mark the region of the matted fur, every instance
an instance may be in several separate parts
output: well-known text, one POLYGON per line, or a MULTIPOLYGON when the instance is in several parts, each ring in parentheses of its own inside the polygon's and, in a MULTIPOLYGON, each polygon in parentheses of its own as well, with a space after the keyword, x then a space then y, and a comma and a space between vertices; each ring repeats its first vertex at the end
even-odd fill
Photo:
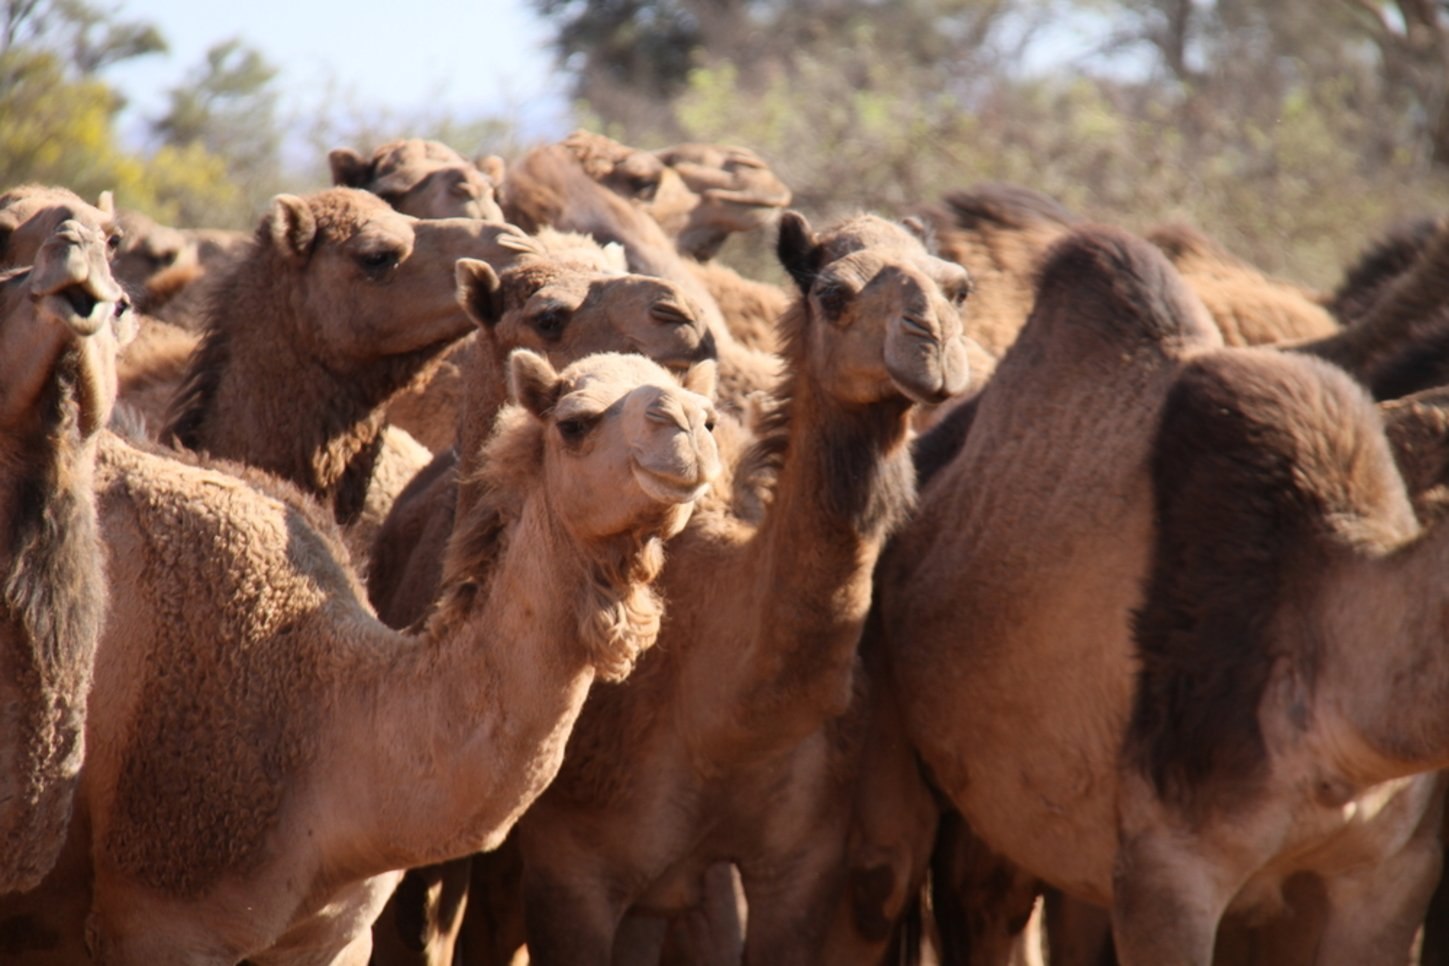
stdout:
POLYGON ((1311 687, 1321 655, 1313 634, 1283 634, 1279 627, 1310 569, 1339 549, 1389 540, 1404 527, 1408 503, 1372 400, 1340 370, 1315 360, 1266 352, 1212 355, 1188 364, 1168 395, 1156 440, 1152 465, 1156 534, 1151 573, 1133 623, 1142 668, 1126 744, 1129 760, 1149 775, 1165 799, 1188 808, 1246 793, 1266 774, 1266 754, 1257 714, 1273 664, 1287 661, 1311 687))
POLYGON ((1 559, 8 563, 0 587, 0 665, 27 700, 4 710, 3 758, 19 786, 10 786, 11 798, 0 807, 0 892, 33 887, 53 864, 64 839, 81 762, 85 712, 95 653, 106 609, 104 554, 99 538, 89 462, 93 444, 81 438, 76 386, 80 349, 71 349, 58 361, 55 378, 42 401, 39 438, 24 457, 23 477, 14 488, 19 500, 0 531, 9 534, 1 559))

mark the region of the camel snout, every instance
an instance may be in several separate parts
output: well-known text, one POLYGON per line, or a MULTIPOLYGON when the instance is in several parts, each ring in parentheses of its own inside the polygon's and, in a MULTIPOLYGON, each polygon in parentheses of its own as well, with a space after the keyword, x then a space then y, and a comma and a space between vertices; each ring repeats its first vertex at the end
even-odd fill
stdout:
POLYGON ((913 401, 924 404, 935 404, 962 392, 970 385, 970 370, 966 344, 959 325, 943 325, 932 315, 902 315, 895 326, 887 343, 885 361, 886 369, 899 390, 913 401))
POLYGON ((712 432, 715 418, 713 406, 705 397, 683 398, 668 393, 653 401, 645 411, 646 422, 656 430, 635 446, 635 464, 640 484, 651 497, 662 502, 686 502, 698 498, 721 471, 721 462, 712 432))

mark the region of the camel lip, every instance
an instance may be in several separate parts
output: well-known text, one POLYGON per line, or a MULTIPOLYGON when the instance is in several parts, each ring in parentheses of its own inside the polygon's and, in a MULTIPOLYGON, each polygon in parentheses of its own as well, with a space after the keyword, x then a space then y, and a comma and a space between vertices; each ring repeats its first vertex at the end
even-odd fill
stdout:
POLYGON ((42 310, 79 336, 93 336, 100 330, 108 313, 99 310, 116 304, 97 297, 84 283, 76 283, 39 297, 42 310))
POLYGON ((709 480, 693 483, 684 483, 653 471, 634 460, 633 467, 635 478, 647 495, 658 502, 669 504, 681 504, 693 502, 703 495, 709 487, 709 480))

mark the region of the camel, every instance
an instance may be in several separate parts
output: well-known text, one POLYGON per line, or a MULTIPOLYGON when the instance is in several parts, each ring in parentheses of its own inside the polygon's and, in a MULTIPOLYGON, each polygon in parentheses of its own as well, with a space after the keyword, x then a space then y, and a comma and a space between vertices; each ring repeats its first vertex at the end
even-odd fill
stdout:
POLYGON ((1262 345, 1329 336, 1339 331, 1340 325, 1321 297, 1294 284, 1265 275, 1195 229, 1183 224, 1158 226, 1145 237, 1162 250, 1207 309, 1229 346, 1262 345))
POLYGON ((1405 221, 1395 226, 1361 253, 1357 259, 1345 269, 1343 277, 1327 302, 1328 310, 1344 325, 1351 325, 1364 317, 1387 285, 1410 269, 1444 226, 1443 219, 1423 217, 1405 221))
POLYGON ((394 211, 375 195, 349 188, 336 188, 305 197, 279 195, 258 226, 253 251, 218 285, 206 329, 176 398, 164 438, 181 446, 258 466, 291 481, 325 502, 347 534, 348 545, 361 563, 393 498, 432 455, 404 433, 386 428, 383 406, 473 326, 454 299, 454 264, 460 257, 479 257, 501 265, 536 246, 512 226, 473 219, 417 220, 394 211))
POLYGON ((440 588, 442 551, 453 526, 460 481, 478 476, 482 447, 505 400, 507 359, 512 350, 529 347, 560 367, 599 351, 634 351, 677 371, 709 358, 711 349, 699 311, 672 284, 647 276, 606 274, 571 258, 525 256, 500 272, 496 291, 484 263, 465 258, 457 263, 457 301, 479 329, 470 349, 458 362, 466 396, 455 425, 456 446, 441 452, 399 495, 369 550, 368 595, 382 620, 394 627, 408 626, 428 609, 440 588))
POLYGON ((197 247, 182 231, 159 223, 139 212, 124 210, 117 214, 120 242, 112 262, 113 273, 127 291, 137 311, 153 317, 203 274, 197 247))
POLYGON ((110 192, 102 192, 97 205, 91 205, 66 188, 36 184, 25 184, 0 193, 0 269, 32 265, 42 245, 51 239, 61 224, 72 220, 105 236, 108 251, 113 253, 121 246, 122 238, 110 192))
MULTIPOLYGON (((1446 307, 1446 272, 1449 268, 1449 223, 1436 225, 1432 234, 1418 242, 1420 253, 1395 274, 1375 282, 1362 280, 1372 274, 1366 269, 1349 274, 1360 279, 1359 288, 1373 293, 1356 299, 1367 306, 1353 323, 1328 336, 1294 342, 1290 347, 1326 359, 1346 369, 1368 387, 1376 399, 1392 399, 1449 382, 1449 372, 1443 360, 1445 343, 1449 338, 1449 311, 1446 307)), ((1365 264, 1381 261, 1370 254, 1365 264)))
POLYGON ((659 643, 627 686, 595 689, 575 730, 559 778, 517 826, 530 957, 537 963, 608 963, 618 923, 627 910, 669 915, 693 905, 705 870, 727 861, 738 866, 750 907, 745 951, 751 962, 799 961, 818 955, 844 875, 845 791, 835 770, 833 723, 848 707, 854 681, 855 645, 869 603, 873 562, 885 538, 910 510, 914 488, 907 443, 913 402, 938 400, 965 388, 966 374, 959 305, 969 288, 964 269, 929 255, 921 241, 900 225, 861 215, 816 236, 802 216, 788 212, 781 221, 779 254, 802 294, 782 321, 787 373, 755 442, 736 468, 737 488, 771 479, 762 518, 735 505, 701 505, 689 527, 669 545, 671 560, 663 579, 671 613, 659 643))
POLYGON ((93 481, 97 434, 106 423, 116 395, 115 353, 132 331, 128 302, 108 269, 106 235, 76 220, 64 220, 36 252, 33 266, 0 274, 0 356, 6 373, 0 381, 0 723, 0 894, 33 888, 54 864, 63 843, 85 747, 85 709, 106 602, 102 549, 97 528, 93 481))
POLYGON ((79 938, 82 922, 46 920, 47 909, 74 909, 76 895, 91 896, 84 932, 94 957, 106 963, 367 962, 371 923, 404 867, 447 859, 495 843, 555 774, 574 718, 594 681, 621 680, 657 637, 663 605, 652 585, 663 562, 662 541, 682 527, 718 469, 709 399, 710 363, 677 378, 639 355, 597 354, 558 372, 541 357, 522 349, 510 358, 511 406, 500 415, 481 497, 448 546, 446 589, 433 615, 405 634, 374 619, 329 520, 299 491, 254 472, 249 480, 104 437, 97 472, 113 607, 98 654, 80 790, 75 855, 35 891, 0 907, 0 920, 40 919, 30 935, 79 938))
POLYGON ((418 139, 400 139, 381 144, 369 158, 350 148, 338 147, 329 152, 328 158, 334 185, 362 189, 379 195, 398 211, 420 218, 468 217, 501 222, 504 216, 494 195, 503 175, 502 160, 491 156, 481 169, 441 142, 418 139))
POLYGON ((685 287, 693 299, 708 310, 719 346, 722 403, 734 408, 749 391, 768 388, 777 376, 772 364, 774 317, 786 304, 775 291, 744 279, 723 266, 703 266, 681 253, 660 219, 670 220, 664 212, 667 198, 680 199, 667 205, 680 211, 680 225, 699 203, 679 177, 652 155, 629 148, 598 135, 577 132, 566 141, 533 150, 511 168, 503 187, 503 209, 508 220, 532 232, 545 225, 591 235, 601 241, 617 241, 624 246, 631 271, 660 276, 685 287), (711 287, 721 288, 721 298, 714 297, 711 287), (723 304, 738 314, 726 316, 723 304))
POLYGON ((1409 618, 1421 606, 1439 606, 1414 574, 1432 567, 1437 534, 1420 529, 1372 401, 1346 374, 1317 360, 1263 348, 1223 348, 1221 333, 1159 250, 1114 228, 1082 228, 1054 247, 1043 270, 1033 315, 980 398, 965 445, 922 493, 919 511, 881 563, 876 597, 908 733, 941 791, 988 847, 1031 877, 1110 910, 1122 963, 1210 963, 1218 924, 1226 914, 1273 916, 1288 898, 1298 914, 1277 927, 1295 937, 1288 947, 1332 963, 1402 962, 1438 872, 1442 781, 1419 773, 1443 766, 1445 754, 1423 754, 1432 726, 1402 722, 1402 710, 1433 707, 1417 648, 1442 646, 1436 618, 1409 618))
POLYGON ((747 232, 768 226, 791 201, 791 191, 756 153, 744 147, 690 142, 655 151, 655 156, 669 169, 673 171, 695 199, 686 219, 677 231, 669 231, 680 251, 702 263, 714 258, 730 234, 747 232))

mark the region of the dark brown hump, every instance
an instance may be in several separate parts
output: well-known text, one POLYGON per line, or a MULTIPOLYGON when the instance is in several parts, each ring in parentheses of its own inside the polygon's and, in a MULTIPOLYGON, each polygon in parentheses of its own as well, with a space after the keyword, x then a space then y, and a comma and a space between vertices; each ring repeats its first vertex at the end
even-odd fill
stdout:
POLYGON ((1035 308, 1021 337, 1056 337, 1061 326, 1124 347, 1190 337, 1203 329, 1203 311, 1161 251, 1144 240, 1122 230, 1106 226, 1084 226, 1055 243, 1046 255, 1038 276, 1035 308))
POLYGON ((976 230, 989 227, 1018 230, 1042 226, 1074 227, 1082 222, 1081 218, 1054 199, 1030 188, 1007 182, 985 182, 964 190, 950 192, 944 197, 957 227, 967 230, 976 230))
POLYGON ((1440 220, 1426 217, 1398 223, 1360 254, 1357 260, 1347 268, 1328 305, 1329 310, 1341 321, 1347 324, 1362 318, 1388 285, 1411 268, 1427 248, 1441 226, 1440 220))
POLYGON ((1203 357, 1187 365, 1168 396, 1155 442, 1151 468, 1157 530, 1151 568, 1133 624, 1141 668, 1127 743, 1128 755, 1167 799, 1185 807, 1222 799, 1225 789, 1247 791, 1267 764, 1257 711, 1274 661, 1287 660, 1311 683, 1318 656, 1312 633, 1276 634, 1275 623, 1282 607, 1313 579, 1312 567, 1347 520, 1381 520, 1394 527, 1404 496, 1372 404, 1344 373, 1323 363, 1267 350, 1234 350, 1203 357))

